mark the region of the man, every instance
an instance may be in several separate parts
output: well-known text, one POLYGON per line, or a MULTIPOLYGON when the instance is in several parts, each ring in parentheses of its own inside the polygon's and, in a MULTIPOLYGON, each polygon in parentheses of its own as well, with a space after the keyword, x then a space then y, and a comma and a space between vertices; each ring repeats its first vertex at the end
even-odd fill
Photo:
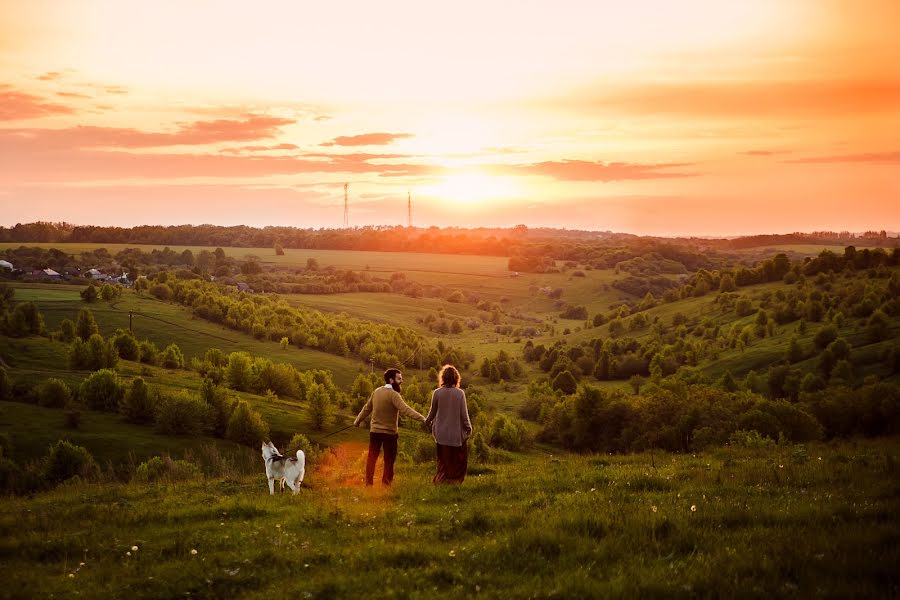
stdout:
POLYGON ((394 465, 398 450, 398 421, 401 413, 406 417, 425 422, 425 417, 406 404, 400 394, 402 386, 402 374, 399 369, 388 369, 384 374, 385 385, 375 390, 355 420, 354 425, 359 427, 367 416, 372 415, 370 427, 370 439, 366 470, 366 486, 373 486, 375 467, 383 445, 384 449, 384 463, 382 484, 389 487, 393 481, 394 465))

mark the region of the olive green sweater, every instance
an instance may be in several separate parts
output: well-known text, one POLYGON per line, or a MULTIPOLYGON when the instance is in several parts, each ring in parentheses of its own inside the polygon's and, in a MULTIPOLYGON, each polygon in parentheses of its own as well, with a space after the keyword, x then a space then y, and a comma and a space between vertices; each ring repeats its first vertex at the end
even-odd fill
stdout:
POLYGON ((356 418, 354 425, 358 426, 371 414, 370 432, 377 433, 397 434, 399 417, 401 413, 406 417, 424 422, 425 417, 405 403, 400 394, 389 385, 385 385, 375 390, 356 418))

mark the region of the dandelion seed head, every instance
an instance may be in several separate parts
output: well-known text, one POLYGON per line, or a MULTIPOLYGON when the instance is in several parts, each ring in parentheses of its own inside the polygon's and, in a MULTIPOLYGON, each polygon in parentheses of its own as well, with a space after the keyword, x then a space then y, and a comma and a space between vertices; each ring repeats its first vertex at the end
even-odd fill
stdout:
POLYGON ((455 557, 456 555, 456 554, 455 550, 450 550, 449 552, 449 556, 451 557, 455 557))
POLYGON ((137 552, 139 549, 140 548, 136 545, 135 545, 131 547, 131 551, 133 552, 137 552))
POLYGON ((658 509, 656 505, 652 505, 654 506, 651 506, 651 511, 656 514, 658 509))
POLYGON ((75 576, 75 574, 73 573, 69 573, 68 576, 70 578, 74 578, 75 576))
POLYGON ((132 552, 131 551, 127 551, 126 554, 127 556, 131 556, 132 554, 132 552))
POLYGON ((696 512, 697 508, 696 505, 691 505, 690 509, 692 513, 693 512, 696 512))
POLYGON ((190 551, 191 555, 197 555, 198 553, 199 552, 195 549, 193 549, 190 551))

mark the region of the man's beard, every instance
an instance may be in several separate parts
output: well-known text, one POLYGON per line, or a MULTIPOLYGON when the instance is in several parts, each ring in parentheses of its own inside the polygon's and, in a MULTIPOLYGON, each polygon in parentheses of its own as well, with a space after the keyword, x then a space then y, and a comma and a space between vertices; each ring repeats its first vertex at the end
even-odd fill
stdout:
POLYGON ((394 391, 398 392, 396 393, 401 393, 401 384, 399 383, 393 382, 395 383, 391 383, 391 385, 394 391))

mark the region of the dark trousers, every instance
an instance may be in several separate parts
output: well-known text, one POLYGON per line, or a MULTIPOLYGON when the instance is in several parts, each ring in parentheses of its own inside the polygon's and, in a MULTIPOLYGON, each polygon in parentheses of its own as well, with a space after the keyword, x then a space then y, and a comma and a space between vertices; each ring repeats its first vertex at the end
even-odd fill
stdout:
POLYGON ((385 485, 391 485, 394 473, 394 465, 398 451, 398 435, 384 433, 370 432, 370 437, 368 455, 366 467, 366 485, 373 485, 376 464, 383 445, 384 451, 384 464, 382 482, 385 485))

